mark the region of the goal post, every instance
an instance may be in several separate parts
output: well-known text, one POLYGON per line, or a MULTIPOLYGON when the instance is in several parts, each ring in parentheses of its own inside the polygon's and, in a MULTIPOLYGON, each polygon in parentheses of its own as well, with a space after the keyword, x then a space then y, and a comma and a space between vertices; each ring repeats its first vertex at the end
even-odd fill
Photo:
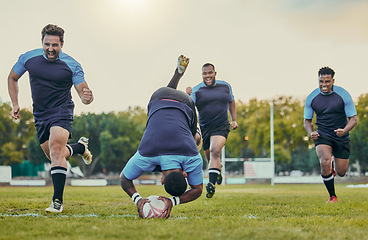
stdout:
POLYGON ((236 162, 243 161, 244 173, 244 179, 270 179, 272 187, 274 184, 275 171, 274 150, 274 126, 273 121, 274 123, 273 105, 274 107, 273 101, 271 101, 270 108, 270 158, 251 158, 247 159, 243 158, 225 158, 225 146, 223 147, 221 155, 221 159, 223 167, 222 175, 224 180, 223 179, 222 185, 226 185, 226 162, 236 162))

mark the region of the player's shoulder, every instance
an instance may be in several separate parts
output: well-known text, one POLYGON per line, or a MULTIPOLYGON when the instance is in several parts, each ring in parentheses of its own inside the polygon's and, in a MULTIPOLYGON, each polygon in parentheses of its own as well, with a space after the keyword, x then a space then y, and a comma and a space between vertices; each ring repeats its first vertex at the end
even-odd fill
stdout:
POLYGON ((43 49, 41 48, 36 49, 30 50, 22 54, 20 58, 24 60, 22 61, 27 61, 29 59, 35 57, 44 55, 43 54, 43 49))
POLYGON ((200 83, 193 87, 192 91, 194 92, 201 88, 205 87, 207 86, 203 83, 205 82, 200 82, 200 83))
POLYGON ((315 88, 308 96, 307 98, 313 98, 320 94, 321 92, 319 88, 315 88))
POLYGON ((347 90, 342 87, 335 85, 333 87, 333 91, 339 94, 348 94, 350 95, 347 90))
POLYGON ((62 51, 61 50, 59 57, 59 59, 68 65, 73 71, 77 71, 78 69, 82 69, 81 66, 81 64, 76 60, 72 57, 66 53, 65 53, 62 51))
POLYGON ((76 61, 73 57, 66 53, 62 51, 61 50, 59 57, 59 59, 65 61, 74 62, 78 63, 77 60, 76 61))
POLYGON ((342 87, 334 85, 333 90, 336 93, 344 99, 344 101, 349 101, 351 98, 351 96, 347 90, 342 87))

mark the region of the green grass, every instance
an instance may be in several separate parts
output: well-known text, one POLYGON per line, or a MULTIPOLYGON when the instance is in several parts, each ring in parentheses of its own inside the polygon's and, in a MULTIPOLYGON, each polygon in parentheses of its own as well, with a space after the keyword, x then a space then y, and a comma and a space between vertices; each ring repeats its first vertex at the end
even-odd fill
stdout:
MULTIPOLYGON (((191 240, 202 239, 280 239, 368 239, 368 189, 347 188, 344 184, 336 184, 339 202, 334 204, 325 204, 328 196, 323 184, 297 185, 234 185, 218 186, 213 199, 206 199, 204 192, 199 199, 192 202, 174 207, 170 219, 139 219, 135 206, 131 200, 119 186, 97 187, 75 187, 67 186, 64 195, 64 212, 59 215, 45 213, 44 209, 49 205, 53 187, 0 187, 0 239, 158 239, 162 240, 171 239, 187 239, 191 240)), ((137 186, 138 190, 143 197, 151 195, 166 195, 162 186, 137 186)))

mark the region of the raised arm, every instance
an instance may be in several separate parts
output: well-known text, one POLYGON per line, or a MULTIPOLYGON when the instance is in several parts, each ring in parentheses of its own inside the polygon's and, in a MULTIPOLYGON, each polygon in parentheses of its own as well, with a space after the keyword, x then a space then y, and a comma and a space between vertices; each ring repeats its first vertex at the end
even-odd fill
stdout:
POLYGON ((86 105, 90 104, 94 99, 92 91, 89 88, 87 83, 85 82, 83 82, 75 86, 76 91, 77 91, 79 96, 81 99, 82 103, 84 103, 86 105))
POLYGON ((9 72, 8 81, 8 89, 9 95, 11 99, 13 109, 12 107, 12 109, 11 114, 14 119, 18 119, 20 117, 19 114, 20 109, 18 101, 18 94, 19 90, 18 85, 18 81, 21 76, 16 73, 15 72, 12 68, 10 74, 9 72))

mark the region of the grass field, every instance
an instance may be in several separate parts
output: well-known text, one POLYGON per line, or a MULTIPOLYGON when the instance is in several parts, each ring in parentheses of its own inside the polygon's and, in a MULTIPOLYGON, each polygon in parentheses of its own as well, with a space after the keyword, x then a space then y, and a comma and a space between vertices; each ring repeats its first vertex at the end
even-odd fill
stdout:
MULTIPOLYGON (((61 215, 47 214, 43 211, 49 204, 52 193, 52 187, 0 187, 0 239, 162 239, 187 239, 191 240, 202 239, 313 239, 368 239, 368 189, 347 188, 344 184, 336 184, 339 203, 325 204, 328 197, 323 184, 287 185, 278 185, 272 186, 268 185, 235 185, 219 186, 213 199, 206 199, 204 194, 196 201, 174 207, 170 219, 139 219, 135 206, 131 200, 119 186, 97 187, 75 187, 67 186, 64 195, 64 211, 61 215)), ((162 186, 140 186, 136 187, 143 197, 151 195, 165 195, 164 191, 162 186)))

